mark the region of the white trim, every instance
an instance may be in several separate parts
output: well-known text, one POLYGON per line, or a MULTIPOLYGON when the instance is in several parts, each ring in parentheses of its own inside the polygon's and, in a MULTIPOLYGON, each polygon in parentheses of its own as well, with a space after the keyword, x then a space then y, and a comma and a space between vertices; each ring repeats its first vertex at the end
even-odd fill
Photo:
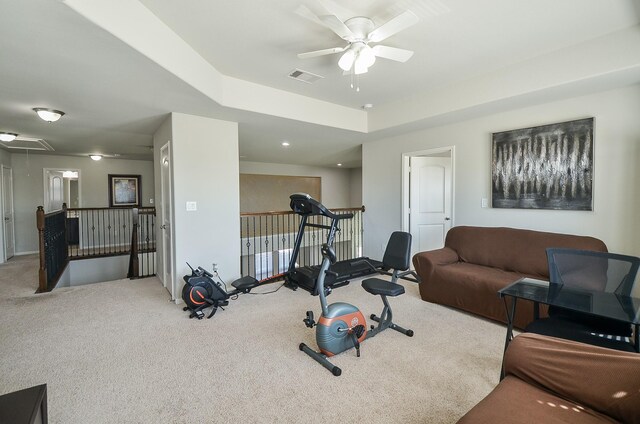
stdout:
POLYGON ((13 255, 17 256, 20 256, 34 254, 39 254, 39 251, 28 251, 24 252, 17 252, 13 255))
MULTIPOLYGON (((81 195, 82 191, 81 186, 81 168, 43 168, 43 187, 44 203, 46 207, 47 199, 46 193, 47 195, 47 171, 73 171, 78 173, 77 182, 78 180, 78 208, 82 208, 82 202, 81 195)), ((45 213, 52 212, 45 209, 45 213)), ((68 209, 71 206, 67 205, 68 209)))
POLYGON ((15 219, 15 194, 13 189, 14 183, 14 176, 12 167, 1 164, 0 167, 0 222, 3 222, 0 226, 0 240, 1 244, 0 255, 0 263, 4 263, 7 261, 6 254, 4 227, 4 192, 3 194, 4 186, 4 169, 9 169, 11 176, 11 211, 13 230, 13 256, 17 255, 16 250, 16 245, 15 238, 16 240, 15 219))
POLYGON ((455 226, 455 174, 455 146, 448 146, 437 148, 412 152, 406 152, 402 154, 402 230, 409 233, 409 180, 409 162, 411 157, 422 156, 429 156, 450 151, 452 179, 451 206, 451 227, 455 226))
POLYGON ((161 220, 159 228, 165 221, 165 214, 169 215, 168 220, 169 224, 171 251, 170 260, 171 272, 170 277, 171 281, 166 282, 165 273, 166 266, 165 261, 167 258, 167 247, 164 233, 167 229, 161 230, 160 234, 162 246, 162 268, 160 272, 156 272, 165 287, 170 293, 172 300, 179 304, 180 299, 177 292, 175 257, 175 242, 173 200, 173 169, 172 146, 170 139, 165 144, 161 146, 159 151, 160 167, 160 202, 159 209, 161 213, 161 220), (168 172, 169 187, 167 188, 169 199, 168 211, 164 209, 166 204, 164 197, 165 191, 163 173, 168 172), (169 169, 165 171, 163 167, 163 152, 166 148, 166 154, 169 160, 169 169))

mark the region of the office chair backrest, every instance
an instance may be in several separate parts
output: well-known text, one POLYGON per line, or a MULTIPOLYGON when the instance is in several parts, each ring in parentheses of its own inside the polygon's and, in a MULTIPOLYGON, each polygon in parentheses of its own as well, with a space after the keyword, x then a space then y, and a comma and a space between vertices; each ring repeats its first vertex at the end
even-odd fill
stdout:
POLYGON ((612 253, 560 248, 547 248, 547 252, 550 280, 550 284, 559 284, 582 289, 615 293, 629 296, 633 294, 634 285, 640 264, 640 258, 631 256, 612 253))
POLYGON ((410 258, 412 237, 410 233, 397 231, 391 235, 385 250, 382 263, 384 267, 404 271, 408 269, 410 265, 410 258))
MULTIPOLYGON (((560 248, 548 248, 547 253, 549 267, 550 283, 586 290, 608 292, 626 296, 640 296, 640 287, 634 285, 640 264, 640 258, 612 253, 560 248)), ((589 327, 592 332, 627 337, 631 336, 631 326, 622 322, 606 318, 600 318, 550 305, 548 312, 550 316, 574 322, 589 327)), ((564 293, 573 297, 573 302, 578 303, 582 300, 579 292, 564 293)), ((591 302, 591 297, 583 296, 582 301, 591 302)))

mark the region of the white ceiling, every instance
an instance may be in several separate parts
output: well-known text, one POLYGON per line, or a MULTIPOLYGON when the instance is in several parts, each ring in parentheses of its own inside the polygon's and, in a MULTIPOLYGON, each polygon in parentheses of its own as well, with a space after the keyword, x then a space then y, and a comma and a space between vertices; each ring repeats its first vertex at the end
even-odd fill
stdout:
MULTIPOLYGON (((91 22, 64 2, 47 0, 0 0, 0 130, 44 139, 60 154, 116 153, 125 158, 151 158, 152 135, 170 111, 239 121, 241 160, 308 164, 357 166, 360 162, 360 145, 366 141, 430 125, 422 118, 382 128, 371 122, 377 111, 422 97, 474 80, 503 72, 507 69, 632 27, 640 22, 640 0, 419 0, 385 1, 344 0, 334 7, 342 21, 353 16, 370 16, 378 26, 408 8, 420 17, 420 23, 380 43, 416 52, 405 64, 378 59, 369 72, 359 78, 360 93, 350 89, 350 76, 344 76, 336 64, 340 54, 303 60, 297 58, 297 53, 346 45, 336 34, 294 13, 301 3, 313 8, 316 0, 254 0, 179 2, 172 0, 140 0, 149 15, 154 15, 216 70, 225 76, 358 110, 365 103, 373 103, 368 131, 356 130, 268 112, 228 107, 185 78, 153 61, 147 53, 91 22), (67 114, 55 124, 41 122, 30 109, 37 106, 61 109, 67 114), (314 84, 306 84, 286 77, 296 67, 325 77, 314 84), (278 145, 286 139, 293 145, 284 151, 278 145)), ((606 85, 581 83, 583 92, 640 81, 640 73, 635 69, 625 78, 608 78, 606 85)), ((137 30, 144 36, 144 25, 137 30)), ((639 46, 628 46, 636 52, 639 46)))

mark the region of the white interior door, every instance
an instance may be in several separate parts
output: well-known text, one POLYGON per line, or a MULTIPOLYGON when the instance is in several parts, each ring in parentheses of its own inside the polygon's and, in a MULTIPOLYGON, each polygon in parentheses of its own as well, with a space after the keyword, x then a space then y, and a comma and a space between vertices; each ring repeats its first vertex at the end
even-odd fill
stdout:
POLYGON ((8 167, 2 166, 2 185, 1 189, 2 197, 2 215, 3 225, 4 247, 4 260, 7 260, 14 256, 15 252, 15 227, 14 223, 13 188, 12 169, 8 167))
POLYGON ((48 169, 44 169, 44 197, 45 203, 44 208, 46 213, 54 211, 61 210, 64 200, 64 182, 63 171, 48 169))
POLYGON ((162 147, 160 152, 161 184, 161 189, 162 195, 161 204, 162 220, 161 224, 163 255, 161 276, 164 285, 171 295, 171 299, 176 299, 176 295, 173 280, 173 260, 172 237, 172 199, 170 151, 170 146, 168 142, 162 147))
POLYGON ((452 193, 451 157, 410 157, 409 217, 410 231, 413 238, 412 255, 418 252, 443 248, 446 234, 451 227, 452 193))

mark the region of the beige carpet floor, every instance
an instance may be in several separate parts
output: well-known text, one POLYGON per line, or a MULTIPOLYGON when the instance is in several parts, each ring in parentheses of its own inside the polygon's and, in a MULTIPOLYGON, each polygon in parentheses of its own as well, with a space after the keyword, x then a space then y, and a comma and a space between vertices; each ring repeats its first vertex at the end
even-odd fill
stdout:
MULTIPOLYGON (((333 359, 344 372, 337 378, 298 349, 300 341, 315 346, 314 332, 301 323, 307 310, 320 311, 318 299, 301 290, 294 292, 284 288, 273 294, 244 295, 209 320, 190 320, 180 306, 169 302, 169 295, 156 278, 125 280, 60 289, 47 294, 32 295, 36 286, 37 262, 30 258, 19 258, 0 266, 0 394, 47 382, 50 423, 378 423, 453 423, 490 391, 498 381, 505 330, 503 326, 421 300, 415 283, 405 282, 407 294, 391 300, 396 322, 415 331, 412 339, 390 329, 363 343, 360 359, 350 350, 333 359)), ((358 305, 366 315, 381 312, 381 300, 363 291, 357 280, 331 294, 329 302, 346 301, 358 305)), ((260 288, 265 292, 277 288, 277 284, 260 288)))

